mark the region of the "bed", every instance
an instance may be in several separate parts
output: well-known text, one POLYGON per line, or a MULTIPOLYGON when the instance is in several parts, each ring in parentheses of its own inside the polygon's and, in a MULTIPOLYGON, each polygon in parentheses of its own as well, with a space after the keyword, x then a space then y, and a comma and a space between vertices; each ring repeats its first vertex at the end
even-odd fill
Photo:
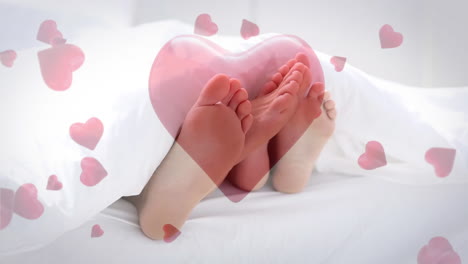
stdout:
POLYGON ((218 190, 202 201, 194 210, 182 230, 182 234, 172 243, 148 240, 139 229, 135 207, 125 200, 119 200, 80 227, 64 235, 49 245, 39 250, 3 258, 2 263, 77 263, 282 263, 417 263, 418 252, 433 237, 442 236, 448 239, 463 261, 468 259, 468 211, 464 202, 468 198, 467 185, 447 186, 411 186, 398 184, 367 176, 354 176, 314 172, 304 193, 286 195, 274 191, 271 186, 266 186, 256 192, 250 193, 241 203, 233 203, 218 190), (91 238, 91 227, 98 223, 105 233, 100 237, 91 238))
MULTIPOLYGON (((399 93, 399 97, 386 96, 388 101, 404 98, 398 105, 384 104, 396 108, 407 105, 410 115, 401 119, 401 125, 416 115, 434 128, 444 123, 444 117, 451 113, 457 114, 453 118, 459 126, 438 130, 425 131, 420 125, 404 129, 394 123, 395 133, 418 133, 424 131, 431 135, 443 135, 447 142, 461 149, 454 170, 455 176, 444 182, 433 175, 433 169, 422 160, 410 160, 409 164, 400 164, 378 172, 361 170, 356 161, 367 136, 359 132, 363 125, 369 128, 373 125, 352 118, 356 113, 373 111, 372 104, 350 111, 351 107, 341 109, 343 118, 337 125, 337 133, 327 146, 307 187, 302 193, 288 195, 275 192, 269 183, 258 191, 249 194, 240 203, 233 203, 218 190, 207 197, 196 207, 181 231, 181 235, 172 243, 148 240, 140 230, 135 209, 127 200, 119 199, 84 223, 45 246, 31 251, 0 257, 1 263, 132 263, 353 263, 407 263, 430 264, 417 259, 422 249, 435 237, 445 237, 463 262, 468 260, 468 209, 465 202, 468 198, 468 184, 466 143, 468 138, 466 101, 468 94, 468 88, 452 89, 435 89, 428 91, 376 79, 347 66, 362 75, 366 82, 374 84, 382 88, 380 96, 399 93), (356 139, 342 150, 342 158, 336 156, 336 149, 348 138, 356 139), (434 112, 450 105, 445 115, 424 115, 424 109, 434 112), (92 227, 97 224, 103 229, 103 235, 96 237, 91 236, 92 227), (415 168, 421 169, 408 180, 415 168), (355 125, 356 132, 351 132, 350 125, 355 125), (420 185, 420 179, 429 179, 420 185), (388 87, 395 88, 388 93, 388 87)), ((370 97, 356 96, 352 83, 336 78, 336 73, 330 65, 323 64, 327 85, 332 94, 336 94, 337 105, 344 105, 349 99, 354 105, 372 101, 370 97), (337 89, 347 89, 343 94, 337 89)), ((140 26, 136 30, 140 36, 146 34, 148 41, 156 41, 156 37, 146 33, 155 28, 154 24, 140 26)), ((389 159, 397 160, 405 141, 388 148, 389 159)), ((135 195, 142 189, 140 185, 126 195, 135 195)), ((82 37, 89 40, 95 38, 98 31, 82 37)), ((384 138, 392 142, 398 142, 387 134, 384 138)), ((321 54, 322 62, 329 60, 329 56, 321 54)), ((361 80, 355 80, 357 84, 365 86, 361 80)), ((184 30, 192 29, 184 24, 184 30)), ((415 144, 423 149, 427 146, 415 144)), ((170 26, 165 32, 171 32, 170 26)), ((388 111, 381 107, 379 111, 388 111)), ((229 38, 224 42, 229 45, 229 38)), ((123 32, 117 32, 115 37, 123 32)))

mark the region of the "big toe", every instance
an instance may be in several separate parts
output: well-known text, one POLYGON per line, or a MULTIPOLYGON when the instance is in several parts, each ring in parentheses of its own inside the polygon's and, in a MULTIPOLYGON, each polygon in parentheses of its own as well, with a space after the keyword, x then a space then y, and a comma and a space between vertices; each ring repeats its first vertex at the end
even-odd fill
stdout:
POLYGON ((301 52, 302 53, 298 53, 295 58, 296 61, 299 62, 303 63, 305 66, 310 67, 310 63, 308 58, 306 54, 301 52))
POLYGON ((221 101, 229 95, 230 89, 230 79, 227 75, 223 74, 217 74, 209 80, 205 86, 202 90, 196 104, 200 106, 213 105, 221 101))

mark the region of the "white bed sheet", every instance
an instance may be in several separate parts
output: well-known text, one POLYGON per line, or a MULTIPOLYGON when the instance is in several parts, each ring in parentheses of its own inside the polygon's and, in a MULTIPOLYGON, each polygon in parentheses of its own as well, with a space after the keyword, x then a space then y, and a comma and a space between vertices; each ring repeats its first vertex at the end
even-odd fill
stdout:
MULTIPOLYGON (((432 168, 417 157, 407 156, 410 166, 406 174, 398 174, 399 168, 389 166, 379 173, 368 172, 366 176, 353 176, 366 173, 357 167, 355 158, 362 150, 363 144, 372 134, 351 137, 358 143, 344 145, 339 143, 351 133, 361 133, 356 128, 347 126, 346 120, 356 126, 366 127, 365 110, 374 111, 370 104, 378 106, 381 102, 373 100, 376 94, 389 100, 387 90, 364 97, 362 92, 370 87, 364 77, 357 77, 351 81, 334 72, 330 65, 323 63, 327 85, 340 107, 347 101, 348 109, 359 104, 368 108, 357 108, 360 114, 340 108, 341 121, 337 123, 337 136, 331 140, 318 164, 320 173, 315 173, 305 191, 294 195, 286 195, 274 192, 270 185, 248 195, 241 203, 233 203, 217 191, 204 200, 196 207, 182 230, 182 235, 172 243, 148 240, 139 230, 135 209, 128 202, 120 200, 78 228, 65 234, 50 244, 38 250, 0 258, 0 263, 160 263, 374 263, 416 263, 418 252, 432 237, 441 236, 447 238, 461 258, 463 263, 468 260, 468 185, 463 161, 458 163, 458 184, 411 185, 405 177, 414 172, 415 164, 422 167, 417 176, 424 177, 434 177, 432 168), (91 238, 91 227, 98 223, 106 233, 101 237, 91 238), (339 160, 331 146, 345 146, 345 155, 339 160), (326 170, 337 166, 341 164, 346 175, 326 170), (357 82, 364 85, 351 85, 357 82)), ((413 88, 387 83, 405 94, 408 100, 400 105, 413 103, 412 98, 434 103, 428 108, 419 102, 414 104, 415 109, 435 109, 450 106, 462 115, 451 118, 465 124, 459 130, 440 125, 448 131, 435 131, 434 135, 443 134, 451 144, 466 144, 466 122, 468 89, 447 90, 437 89, 430 93, 413 88), (457 137, 449 137, 453 131, 457 137)), ((387 144, 389 157, 399 156, 402 143, 395 140, 387 144)), ((445 120, 430 114, 429 124, 435 125, 445 120)), ((411 116, 399 118, 399 124, 412 124, 404 120, 412 120, 411 116)), ((462 147, 459 159, 467 157, 462 147)), ((416 129, 423 129, 417 126, 409 132, 415 133, 416 129)), ((328 60, 321 54, 323 61, 328 60)))
POLYGON ((241 202, 233 203, 217 191, 206 198, 196 207, 181 231, 181 235, 172 243, 150 240, 142 234, 137 224, 136 210, 128 201, 120 200, 77 229, 67 233, 49 245, 39 250, 2 258, 1 264, 38 263, 60 264, 65 263, 251 263, 385 263, 394 264, 417 263, 418 252, 432 237, 441 236, 447 238, 464 263, 468 258, 468 210, 466 206, 468 185, 411 186, 392 183, 368 176, 349 176, 326 173, 313 173, 310 183, 303 193, 288 195, 275 192, 269 184, 256 192, 250 194, 241 202), (104 231, 104 236, 91 238, 91 227, 98 223, 104 231))

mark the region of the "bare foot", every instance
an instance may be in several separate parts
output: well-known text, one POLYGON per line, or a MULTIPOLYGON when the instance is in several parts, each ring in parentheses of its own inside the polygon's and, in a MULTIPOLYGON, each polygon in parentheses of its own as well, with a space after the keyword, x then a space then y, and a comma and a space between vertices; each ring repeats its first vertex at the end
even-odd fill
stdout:
MULTIPOLYGON (((315 119, 306 131, 287 153, 280 159, 276 165, 273 176, 273 186, 278 191, 286 193, 296 193, 302 191, 309 179, 317 158, 330 137, 333 133, 335 128, 335 121, 337 113, 335 107, 335 102, 330 99, 330 93, 326 91, 323 97, 322 112, 319 117, 315 119)), ((322 90, 323 88, 323 84, 317 83, 311 89, 322 90), (322 87, 314 87, 316 86, 322 86, 322 87)))
POLYGON ((231 168, 236 164, 244 149, 245 135, 252 125, 251 105, 246 92, 241 86, 239 80, 231 79, 225 75, 219 74, 212 78, 203 89, 198 100, 188 113, 176 142, 164 160, 158 168, 139 196, 128 198, 138 208, 140 226, 143 232, 152 239, 161 239, 165 237, 164 226, 171 225, 180 229, 188 217, 193 208, 207 195, 216 188, 225 177, 231 168))
MULTIPOLYGON (((289 112, 282 117, 289 119, 286 120, 276 121, 276 130, 271 130, 267 140, 260 141, 264 144, 257 146, 254 150, 249 152, 250 154, 231 170, 228 177, 229 181, 242 190, 249 191, 255 190, 263 186, 267 179, 270 168, 270 164, 267 151, 268 140, 276 134, 271 134, 271 132, 279 132, 289 121, 296 111, 297 107, 293 107, 294 112, 289 112)), ((257 113, 262 111, 264 107, 264 101, 268 102, 271 98, 275 98, 280 91, 290 83, 294 83, 295 89, 295 104, 300 102, 301 98, 300 94, 305 94, 304 82, 310 83, 310 74, 308 68, 304 64, 293 59, 279 69, 277 74, 273 75, 272 80, 265 85, 256 99, 252 101, 252 112, 255 120, 257 116, 263 117, 257 113)), ((255 121, 251 131, 253 135, 257 128, 259 132, 267 132, 261 122, 255 121)))
MULTIPOLYGON (((302 135, 308 128, 311 124, 313 120, 320 116, 323 97, 324 88, 323 84, 318 83, 311 87, 311 74, 309 70, 304 72, 304 80, 301 84, 300 91, 301 96, 297 110, 290 120, 288 122, 281 130, 270 142, 268 148, 271 166, 274 166, 296 143, 302 135)), ((301 53, 296 56, 296 61, 299 61, 309 66, 307 56, 301 53)))

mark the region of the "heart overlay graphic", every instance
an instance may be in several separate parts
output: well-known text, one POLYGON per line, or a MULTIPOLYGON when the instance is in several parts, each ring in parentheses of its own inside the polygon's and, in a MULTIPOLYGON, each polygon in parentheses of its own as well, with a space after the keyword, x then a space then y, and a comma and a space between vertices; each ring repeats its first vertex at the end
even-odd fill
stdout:
POLYGON ((456 149, 442 148, 432 148, 427 151, 425 155, 425 159, 429 164, 433 165, 435 172, 437 176, 442 178, 448 176, 452 170, 454 163, 456 153, 456 149))
POLYGON ((49 175, 48 183, 46 189, 49 190, 54 190, 52 191, 60 190, 64 187, 63 186, 62 182, 59 181, 57 176, 55 175, 51 175, 50 177, 49 175))
POLYGON ((69 44, 64 44, 56 46, 38 52, 38 56, 42 77, 49 88, 56 91, 64 91, 71 87, 73 72, 79 69, 84 62, 85 56, 82 50, 77 46, 69 44))
POLYGON ((430 240, 428 244, 422 247, 418 255, 417 260, 417 264, 461 264, 461 260, 459 255, 454 250, 451 244, 446 238, 442 237, 435 237, 430 240))
POLYGON ((17 57, 17 53, 13 50, 5 50, 7 51, 0 52, 0 61, 4 66, 9 67, 13 67, 14 61, 15 61, 17 57))
POLYGON ((104 127, 101 121, 97 118, 94 117, 89 119, 86 123, 77 123, 73 124, 70 128, 70 135, 73 140, 79 144, 93 151, 101 139, 104 129, 104 127))
POLYGON ((206 14, 202 14, 197 17, 195 24, 194 33, 197 34, 207 36, 211 36, 217 33, 218 29, 218 27, 211 19, 210 15, 206 14))
POLYGON ((104 233, 104 232, 100 225, 96 224, 92 227, 91 236, 92 238, 97 237, 101 237, 104 233))
MULTIPOLYGON (((171 135, 175 138, 184 121, 187 114, 198 98, 201 90, 210 79, 217 74, 222 73, 226 74, 232 78, 236 78, 240 80, 243 86, 248 92, 250 99, 254 99, 264 85, 279 68, 298 53, 303 53, 307 55, 310 63, 310 69, 312 76, 312 83, 319 82, 324 82, 323 72, 319 61, 311 47, 304 41, 296 36, 288 35, 282 35, 271 37, 240 53, 233 53, 202 37, 191 35, 183 35, 170 40, 159 52, 154 62, 150 73, 149 84, 150 99, 155 112, 162 123, 171 135)), ((209 175, 216 184, 215 176, 209 175)), ((226 192, 220 187, 226 196, 226 192)))
POLYGON ((8 226, 12 218, 14 213, 26 219, 33 220, 37 219, 42 216, 44 211, 44 207, 38 199, 37 189, 34 184, 29 183, 21 185, 16 192, 10 189, 0 188, 0 230, 8 226))
POLYGON ((387 24, 383 26, 382 27, 379 32, 379 36, 382 50, 383 49, 394 48, 398 47, 402 44, 403 40, 403 36, 400 32, 395 32, 391 26, 387 24))
POLYGON ((359 157, 358 162, 359 166, 364 169, 368 170, 372 170, 386 165, 387 164, 386 157, 382 144, 376 141, 369 141, 366 145, 365 152, 359 157))
POLYGON ((61 44, 65 43, 65 40, 64 40, 61 32, 57 29, 57 25, 55 21, 51 20, 47 20, 43 22, 42 22, 38 31, 36 39, 47 44, 55 45, 57 44, 61 44))

